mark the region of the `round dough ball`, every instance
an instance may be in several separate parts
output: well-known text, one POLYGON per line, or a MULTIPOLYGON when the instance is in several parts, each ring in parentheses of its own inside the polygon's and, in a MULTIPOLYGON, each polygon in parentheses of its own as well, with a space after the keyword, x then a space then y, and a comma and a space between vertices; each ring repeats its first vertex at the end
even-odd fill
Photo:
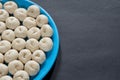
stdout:
POLYGON ((21 70, 23 70, 23 66, 22 62, 18 60, 13 60, 15 61, 11 61, 8 65, 9 72, 13 75, 14 74, 18 71, 21 70))
POLYGON ((23 24, 23 25, 29 29, 33 27, 36 27, 36 23, 35 19, 31 17, 28 17, 24 19, 23 24))
POLYGON ((50 51, 52 49, 53 45, 53 40, 52 42, 51 38, 45 37, 41 39, 39 43, 39 45, 40 49, 41 49, 46 52, 50 51))
POLYGON ((41 29, 41 33, 42 37, 51 37, 53 34, 53 30, 50 25, 46 24, 44 25, 43 25, 41 29))
POLYGON ((29 16, 35 18, 40 14, 40 10, 38 6, 34 5, 30 5, 32 6, 28 7, 27 14, 29 16))
POLYGON ((6 20, 6 24, 7 28, 14 29, 20 25, 20 23, 18 19, 14 17, 8 17, 6 20))
POLYGON ((25 48, 26 43, 24 39, 20 38, 15 38, 17 39, 13 40, 12 44, 12 48, 18 50, 19 51, 25 48))
POLYGON ((4 58, 3 54, 0 53, 0 63, 3 63, 4 62, 4 58))
POLYGON ((17 59, 18 57, 18 52, 14 49, 12 49, 8 51, 5 53, 5 62, 8 63, 12 61, 17 59))
POLYGON ((6 75, 7 76, 2 76, 0 79, 1 80, 13 80, 11 77, 6 75))
POLYGON ((30 50, 26 49, 24 49, 20 51, 19 56, 19 60, 24 63, 28 62, 31 58, 32 55, 31 54, 30 50))
POLYGON ((32 59, 40 64, 41 64, 46 60, 46 56, 44 52, 41 50, 37 50, 33 52, 35 53, 32 54, 32 59))
POLYGON ((28 30, 27 34, 28 38, 33 38, 38 40, 40 37, 41 33, 40 29, 36 27, 32 27, 32 28, 28 30))
POLYGON ((46 16, 42 14, 38 16, 37 15, 36 22, 39 27, 43 27, 41 26, 48 23, 48 19, 47 16, 46 16))
POLYGON ((40 68, 39 64, 36 62, 32 60, 30 61, 28 61, 25 65, 25 70, 30 76, 34 76, 39 72, 40 68))
POLYGON ((13 77, 14 80, 29 80, 29 76, 27 72, 22 70, 20 70, 16 72, 13 77))
POLYGON ((2 9, 2 3, 0 1, 0 9, 2 9))
POLYGON ((19 8, 15 10, 14 15, 15 17, 21 21, 22 21, 27 17, 27 13, 26 9, 22 8, 19 8))
POLYGON ((12 1, 7 1, 4 5, 4 9, 10 13, 11 14, 15 13, 14 12, 18 7, 16 3, 12 1))
POLYGON ((3 31, 2 35, 2 39, 10 41, 13 41, 15 39, 15 35, 13 31, 9 29, 10 30, 7 30, 3 31))
POLYGON ((21 38, 25 38, 27 35, 27 28, 24 26, 19 26, 15 29, 14 33, 15 32, 16 37, 21 38))
POLYGON ((6 26, 4 22, 0 22, 0 33, 2 33, 5 29, 6 31, 6 26))
POLYGON ((9 16, 8 12, 6 10, 2 9, 0 9, 0 21, 6 21, 6 20, 9 16))
POLYGON ((0 77, 1 77, 8 74, 8 67, 4 64, 0 63, 0 77))
POLYGON ((27 40, 26 45, 27 50, 28 48, 31 52, 35 52, 34 51, 39 49, 39 43, 36 39, 30 38, 32 39, 27 40))
POLYGON ((11 43, 9 41, 5 40, 1 41, 0 42, 0 52, 3 53, 4 53, 11 49, 11 43))

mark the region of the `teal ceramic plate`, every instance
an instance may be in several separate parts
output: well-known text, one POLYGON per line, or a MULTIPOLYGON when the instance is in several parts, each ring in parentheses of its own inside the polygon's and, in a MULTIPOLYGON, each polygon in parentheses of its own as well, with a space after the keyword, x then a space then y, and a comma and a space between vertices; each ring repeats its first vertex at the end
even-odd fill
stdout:
MULTIPOLYGON (((52 37, 53 43, 54 43, 53 47, 51 51, 46 53, 46 57, 47 57, 46 61, 41 65, 41 68, 39 72, 36 76, 32 77, 31 76, 31 80, 42 80, 50 70, 54 63, 56 59, 58 53, 59 45, 59 37, 57 28, 55 24, 55 23, 51 17, 42 7, 35 3, 29 0, 11 0, 17 3, 19 7, 22 7, 27 9, 29 6, 35 4, 33 5, 38 5, 40 9, 41 14, 43 14, 47 16, 49 20, 49 26, 50 24, 52 28, 54 32, 54 33, 52 37)), ((0 0, 0 2, 4 3, 3 4, 8 1, 11 1, 9 0, 0 0)))

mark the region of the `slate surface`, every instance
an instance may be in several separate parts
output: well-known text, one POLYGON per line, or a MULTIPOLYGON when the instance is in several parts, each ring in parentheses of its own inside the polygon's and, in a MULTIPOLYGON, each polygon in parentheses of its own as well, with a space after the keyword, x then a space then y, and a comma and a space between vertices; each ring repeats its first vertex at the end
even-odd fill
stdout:
POLYGON ((46 76, 44 80, 120 80, 120 0, 32 0, 35 2, 39 4, 52 16, 56 23, 57 24, 60 36, 60 49, 58 57, 56 62, 52 69, 47 76, 46 76))

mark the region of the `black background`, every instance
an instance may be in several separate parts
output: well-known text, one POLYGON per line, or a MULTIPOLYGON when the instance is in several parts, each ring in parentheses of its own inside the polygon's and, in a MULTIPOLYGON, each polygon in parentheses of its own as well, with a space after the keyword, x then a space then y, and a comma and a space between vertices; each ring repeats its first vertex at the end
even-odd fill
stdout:
POLYGON ((52 69, 49 73, 45 78, 44 80, 120 80, 120 0, 32 0, 43 7, 52 17, 55 21, 59 31, 60 39, 60 48, 58 57, 56 62, 52 69))

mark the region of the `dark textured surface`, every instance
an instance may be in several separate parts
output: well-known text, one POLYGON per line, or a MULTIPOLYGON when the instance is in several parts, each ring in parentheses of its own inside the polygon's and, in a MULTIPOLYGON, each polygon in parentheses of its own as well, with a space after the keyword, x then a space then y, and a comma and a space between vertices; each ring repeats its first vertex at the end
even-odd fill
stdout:
POLYGON ((60 36, 60 48, 61 46, 57 60, 54 66, 50 72, 45 78, 44 80, 120 80, 120 0, 32 0, 35 2, 39 4, 52 16, 56 23, 57 24, 60 36))

